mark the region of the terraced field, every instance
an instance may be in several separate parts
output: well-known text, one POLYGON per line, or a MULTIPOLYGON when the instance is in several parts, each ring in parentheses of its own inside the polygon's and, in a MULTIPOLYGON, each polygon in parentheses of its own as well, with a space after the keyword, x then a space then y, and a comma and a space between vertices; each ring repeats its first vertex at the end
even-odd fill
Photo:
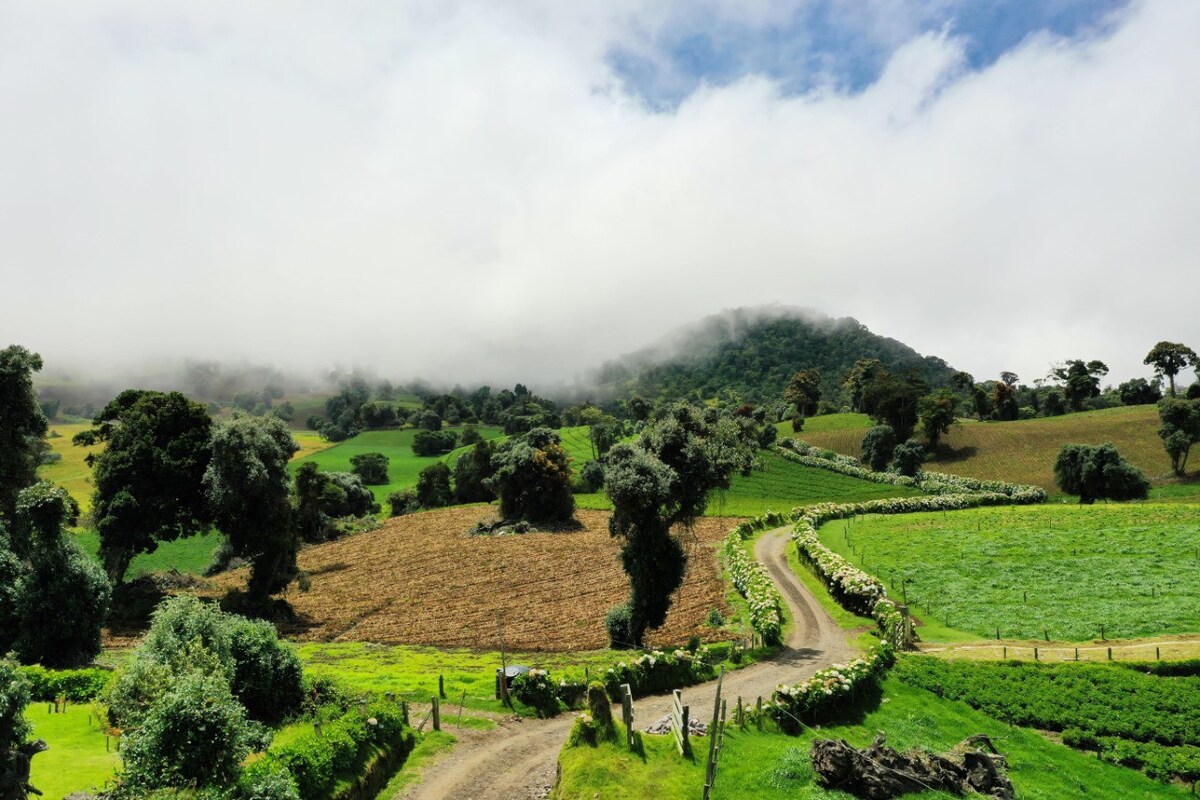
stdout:
MULTIPOLYGON (((301 619, 285 632, 308 641, 367 641, 386 644, 415 644, 448 647, 492 648, 496 641, 496 612, 504 612, 507 646, 520 650, 590 650, 607 646, 603 617, 609 608, 625 599, 628 583, 617 559, 618 543, 608 534, 606 513, 579 511, 582 531, 495 537, 469 537, 464 532, 489 511, 479 507, 460 507, 390 519, 381 530, 302 550, 298 561, 311 580, 311 589, 302 593, 292 586, 287 597, 301 619)), ((688 537, 691 559, 688 576, 677 594, 666 625, 649 638, 652 643, 679 644, 694 634, 707 638, 722 638, 703 623, 712 608, 730 615, 713 548, 735 524, 734 519, 705 518, 688 537)), ((223 576, 217 583, 222 589, 243 586, 247 576, 243 570, 223 576)))
MULTIPOLYGON (((1036 484, 1053 493, 1059 492, 1054 482, 1053 465, 1063 444, 1115 444, 1124 456, 1154 481, 1163 482, 1169 478, 1170 462, 1157 435, 1159 420, 1156 406, 1135 406, 1072 414, 1059 417, 986 424, 962 419, 945 439, 947 447, 928 465, 930 469, 984 479, 1036 484)), ((859 455, 863 430, 848 428, 825 431, 811 429, 807 428, 796 436, 814 446, 853 456, 859 455)))
MULTIPOLYGON (((843 521, 829 522, 818 531, 823 543, 854 561, 884 581, 892 597, 907 597, 915 615, 974 636, 991 638, 1081 641, 1099 639, 1102 632, 1111 639, 1200 632, 1200 595, 1194 588, 1200 580, 1200 505, 1154 504, 1080 506, 1053 504, 1042 506, 991 508, 952 512, 860 517, 848 525, 843 521)), ((925 629, 922 637, 939 641, 944 631, 925 629)))

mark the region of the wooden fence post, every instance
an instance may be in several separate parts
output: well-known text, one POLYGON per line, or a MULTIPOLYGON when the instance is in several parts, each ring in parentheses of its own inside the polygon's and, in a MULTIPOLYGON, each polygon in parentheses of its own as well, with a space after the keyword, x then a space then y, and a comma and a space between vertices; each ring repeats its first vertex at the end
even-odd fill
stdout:
POLYGON ((685 757, 691 757, 691 749, 689 741, 690 726, 689 713, 689 707, 683 704, 680 690, 674 690, 671 711, 671 719, 672 731, 680 754, 685 757))
POLYGON ((719 750, 718 741, 721 735, 722 705, 721 692, 724 671, 723 666, 719 675, 714 702, 714 708, 712 722, 709 729, 709 749, 703 795, 704 800, 709 800, 717 769, 717 760, 719 756, 719 750))
POLYGON ((440 722, 440 717, 439 698, 435 696, 431 698, 432 706, 432 715, 433 731, 441 731, 440 722))
POLYGON ((438 681, 438 697, 444 700, 447 696, 445 692, 444 681, 444 675, 439 674, 438 681))
POLYGON ((633 700, 630 684, 621 684, 622 700, 622 709, 623 721, 626 727, 628 748, 632 750, 635 746, 635 734, 634 723, 633 700))

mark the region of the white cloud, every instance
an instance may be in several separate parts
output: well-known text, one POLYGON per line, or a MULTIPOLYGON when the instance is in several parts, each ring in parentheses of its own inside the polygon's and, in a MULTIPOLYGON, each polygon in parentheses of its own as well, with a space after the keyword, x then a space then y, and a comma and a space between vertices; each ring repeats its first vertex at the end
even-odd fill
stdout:
MULTIPOLYGON (((1200 342, 1191 302, 1200 286, 1196 188, 1200 183, 1200 6, 1188 0, 1157 0, 1132 6, 1109 38, 1072 42, 1036 37, 981 72, 967 72, 954 36, 908 33, 879 81, 857 96, 826 89, 791 98, 762 76, 696 91, 671 113, 654 113, 613 74, 604 57, 613 44, 644 45, 679 12, 633 5, 372 3, 303 8, 289 4, 112 2, 91 5, 8 2, 0 11, 0 232, 0 342, 21 341, 54 360, 120 361, 161 356, 238 356, 292 365, 360 363, 394 376, 431 375, 466 381, 568 376, 724 306, 784 302, 851 316, 982 377, 1009 368, 1031 379, 1057 358, 1105 359, 1118 379, 1145 372, 1140 357, 1160 338, 1200 342)), ((768 25, 781 10, 764 2, 756 13, 768 25)), ((904 30, 903 20, 882 19, 888 36, 904 30)))

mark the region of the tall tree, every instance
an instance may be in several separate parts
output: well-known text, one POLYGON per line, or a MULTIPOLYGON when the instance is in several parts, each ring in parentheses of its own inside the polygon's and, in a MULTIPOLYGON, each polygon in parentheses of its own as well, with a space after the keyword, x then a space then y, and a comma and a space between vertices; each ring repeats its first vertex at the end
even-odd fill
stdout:
POLYGON ((950 429, 956 422, 956 414, 957 398, 950 390, 943 389, 922 398, 919 404, 919 418, 926 436, 929 441, 931 451, 936 454, 941 437, 949 433, 950 429))
POLYGON ((852 410, 856 412, 863 411, 864 391, 877 375, 886 371, 882 362, 878 359, 861 359, 855 362, 851 368, 843 377, 842 386, 849 396, 852 410))
POLYGON ((994 384, 991 398, 997 417, 1002 421, 1012 421, 1019 418, 1019 408, 1015 386, 1002 380, 994 384))
POLYGON ((1159 405, 1159 409, 1161 425, 1158 433, 1172 462, 1172 468, 1175 474, 1182 477, 1185 473, 1191 447, 1200 441, 1200 399, 1164 398, 1159 405))
POLYGON ((798 412, 805 417, 816 415, 821 395, 821 376, 819 371, 814 369, 805 369, 794 373, 783 395, 784 401, 795 406, 798 412))
POLYGON ((294 527, 289 499, 288 462, 298 447, 285 423, 273 417, 258 418, 236 414, 215 424, 212 439, 212 458, 203 478, 217 525, 226 535, 233 554, 250 560, 252 569, 247 591, 253 601, 263 602, 272 594, 283 589, 295 575, 298 540, 294 527))
POLYGON ((681 543, 672 533, 673 526, 690 527, 704 511, 712 491, 727 488, 735 471, 747 469, 753 457, 733 419, 720 419, 683 402, 672 406, 664 417, 647 427, 635 443, 619 443, 610 451, 606 471, 606 489, 614 508, 609 524, 611 535, 622 540, 621 561, 630 581, 630 597, 626 606, 629 640, 614 645, 641 646, 647 629, 660 627, 665 621, 672 595, 683 581, 687 559, 681 543))
POLYGON ((0 523, 8 523, 13 529, 12 547, 19 556, 26 552, 25 537, 15 530, 18 522, 14 519, 17 497, 21 490, 37 482, 36 474, 41 450, 40 444, 48 431, 48 423, 41 410, 33 387, 32 374, 41 370, 43 362, 39 355, 16 344, 0 350, 0 523))
POLYGON ((1144 364, 1154 366, 1156 374, 1167 377, 1169 382, 1169 393, 1172 398, 1176 396, 1175 376, 1186 366, 1200 366, 1200 359, 1195 351, 1183 344, 1165 341, 1161 341, 1153 347, 1144 360, 1144 364))
POLYGON ((132 559, 139 553, 152 553, 159 544, 194 535, 208 528, 210 521, 202 480, 210 458, 211 420, 204 405, 192 401, 177 392, 126 390, 111 402, 93 419, 93 427, 74 436, 75 445, 105 444, 105 449, 87 456, 95 484, 93 513, 100 542, 100 556, 110 581, 120 585, 132 559))
POLYGON ((1063 382, 1063 392, 1073 411, 1078 412, 1083 409, 1083 404, 1087 399, 1100 396, 1100 378, 1108 373, 1108 368, 1103 362, 1096 360, 1085 362, 1079 359, 1074 359, 1052 367, 1049 376, 1063 382))
POLYGON ((1098 446, 1084 445, 1064 445, 1054 466, 1056 481, 1065 494, 1078 495, 1080 504, 1092 504, 1098 499, 1125 500, 1144 499, 1148 496, 1149 483, 1141 472, 1126 462, 1112 443, 1098 446))
POLYGON ((912 434, 918 420, 918 410, 920 399, 928 393, 929 387, 920 374, 910 373, 900 376, 895 376, 881 369, 875 373, 871 382, 864 387, 862 397, 862 409, 873 418, 878 425, 888 425, 893 428, 899 440, 907 440, 912 434))

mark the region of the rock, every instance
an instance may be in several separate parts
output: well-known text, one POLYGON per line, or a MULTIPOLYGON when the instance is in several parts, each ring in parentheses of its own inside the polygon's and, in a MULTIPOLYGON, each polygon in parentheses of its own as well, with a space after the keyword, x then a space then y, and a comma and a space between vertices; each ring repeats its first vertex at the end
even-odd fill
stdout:
POLYGON ((1012 800, 1015 796, 1012 784, 1002 770, 1007 767, 1006 759, 996 751, 987 736, 972 736, 960 743, 949 753, 940 754, 914 749, 902 753, 885 745, 885 737, 881 732, 869 747, 859 750, 842 740, 817 740, 812 749, 813 766, 822 787, 845 791, 867 800, 889 800, 904 794, 932 790, 940 790, 961 795, 969 791, 1000 800, 1012 800), (991 752, 978 749, 981 744, 991 752))
MULTIPOLYGON (((656 735, 665 735, 671 733, 672 729, 672 724, 671 715, 669 713, 648 727, 644 729, 644 733, 656 735)), ((690 717, 688 721, 689 736, 694 737, 700 737, 707 736, 708 732, 708 728, 706 724, 690 717)))

